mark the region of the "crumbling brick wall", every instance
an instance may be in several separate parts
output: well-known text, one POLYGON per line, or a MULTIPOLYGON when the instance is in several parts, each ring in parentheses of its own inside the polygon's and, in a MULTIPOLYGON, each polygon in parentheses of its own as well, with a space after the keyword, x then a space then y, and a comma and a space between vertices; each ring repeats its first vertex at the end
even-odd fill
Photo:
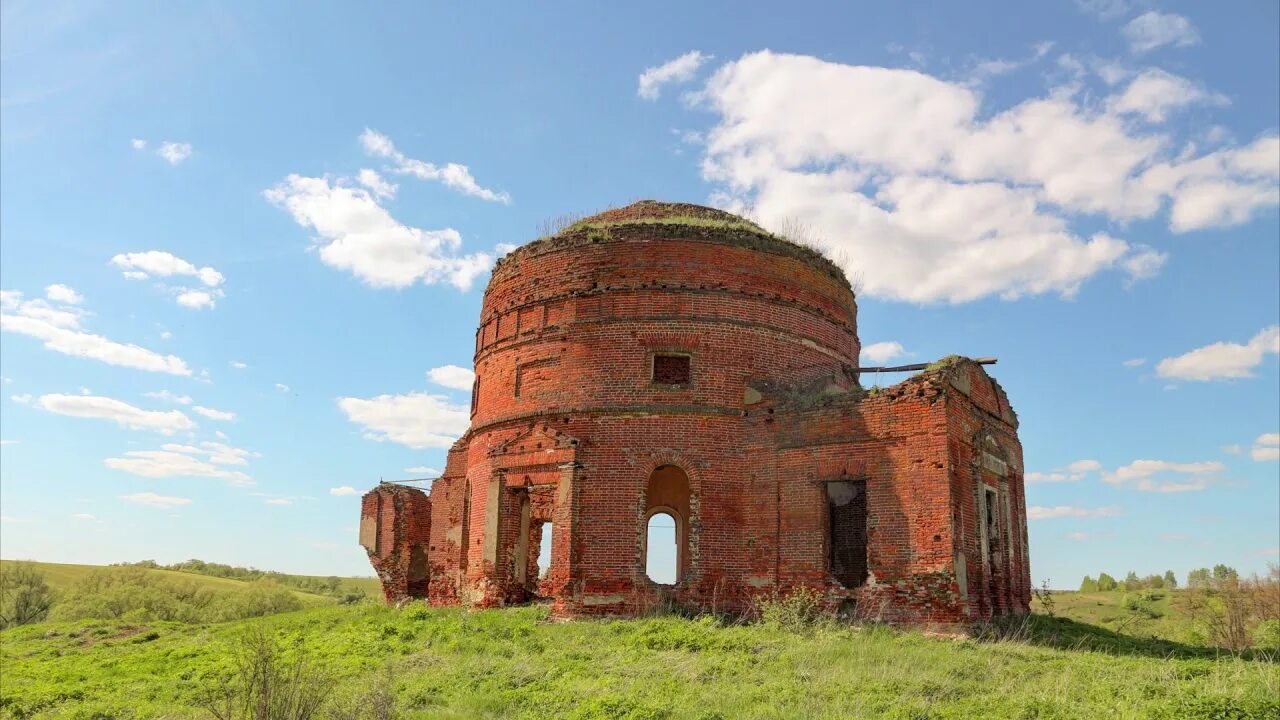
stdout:
MULTIPOLYGON (((952 622, 1026 611, 1029 595, 1020 447, 1007 397, 977 364, 956 359, 881 391, 859 385, 855 297, 841 270, 820 255, 769 235, 741 218, 694 206, 641 203, 592 218, 514 251, 497 264, 486 291, 475 346, 476 379, 470 429, 455 445, 426 505, 379 500, 373 514, 427 507, 429 540, 427 593, 432 603, 490 606, 550 597, 558 614, 631 614, 668 602, 719 612, 751 613, 758 597, 803 586, 820 590, 832 604, 890 620, 952 622), (671 514, 677 523, 678 580, 672 585, 655 584, 645 573, 647 518, 657 508, 671 514), (988 488, 999 511, 1001 532, 979 532, 988 488), (547 527, 552 534, 550 566, 542 578, 536 548, 547 527)), ((379 552, 370 557, 396 583, 404 558, 379 552)))
POLYGON ((360 539, 381 582, 384 598, 388 603, 397 603, 410 598, 424 598, 428 596, 430 575, 429 544, 431 521, 431 501, 422 490, 406 486, 383 483, 363 496, 361 506, 360 539))

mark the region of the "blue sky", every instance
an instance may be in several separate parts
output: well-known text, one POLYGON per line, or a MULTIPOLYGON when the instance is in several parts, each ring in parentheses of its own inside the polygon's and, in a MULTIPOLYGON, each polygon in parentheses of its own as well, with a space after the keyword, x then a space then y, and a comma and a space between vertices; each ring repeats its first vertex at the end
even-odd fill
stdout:
POLYGON ((356 534, 358 494, 378 480, 428 475, 466 425, 473 331, 490 262, 553 218, 651 198, 701 202, 750 213, 769 227, 802 222, 861 287, 859 329, 870 364, 928 361, 950 353, 999 356, 995 371, 1019 413, 1028 474, 1033 580, 1073 587, 1084 573, 1164 572, 1226 562, 1252 572, 1280 558, 1280 329, 1280 109, 1276 4, 1253 1, 1211 11, 1199 4, 1105 0, 1075 3, 862 5, 793 2, 773 10, 732 3, 470 7, 311 4, 303 14, 280 3, 141 4, 4 2, 0 10, 0 286, 5 291, 0 349, 0 555, 77 563, 198 558, 298 572, 369 574, 356 534))

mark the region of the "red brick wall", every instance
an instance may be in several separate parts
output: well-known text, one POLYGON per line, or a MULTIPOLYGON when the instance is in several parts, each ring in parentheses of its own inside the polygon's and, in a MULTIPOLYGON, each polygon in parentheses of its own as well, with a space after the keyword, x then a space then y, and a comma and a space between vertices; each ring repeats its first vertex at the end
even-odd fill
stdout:
MULTIPOLYGON (((978 365, 953 363, 870 394, 857 385, 856 303, 846 280, 830 265, 797 248, 744 230, 640 224, 582 231, 521 247, 498 264, 486 292, 476 347, 477 392, 471 428, 450 454, 446 472, 431 491, 429 532, 430 600, 437 604, 498 605, 549 593, 561 614, 636 613, 667 600, 706 610, 751 613, 759 596, 805 585, 864 615, 907 621, 955 622, 1026 610, 1029 594, 1020 446, 1007 398, 978 365), (864 483, 867 582, 847 589, 830 572, 828 481, 864 483), (681 515, 682 574, 675 587, 655 585, 645 576, 646 511, 654 505, 676 507, 681 515), (978 532, 978 486, 983 477, 1007 499, 1006 536, 998 556, 983 552, 978 532), (690 355, 691 382, 677 387, 651 380, 653 355, 669 351, 690 355), (688 498, 670 497, 670 488, 650 490, 650 475, 665 464, 679 466, 688 477, 688 498), (538 521, 553 521, 551 572, 537 582, 538 521), (979 447, 990 444, 1004 464, 997 479, 979 447)), ((393 566, 391 548, 379 548, 374 567, 393 566)))

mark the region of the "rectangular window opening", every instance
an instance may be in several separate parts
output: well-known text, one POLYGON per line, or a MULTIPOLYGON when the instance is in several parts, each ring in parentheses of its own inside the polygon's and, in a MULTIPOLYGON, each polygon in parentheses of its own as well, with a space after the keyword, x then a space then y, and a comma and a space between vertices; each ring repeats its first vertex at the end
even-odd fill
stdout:
POLYGON ((689 383, 691 379, 691 357, 686 354, 655 354, 653 358, 652 371, 652 380, 655 384, 676 385, 681 385, 689 383))
POLYGON ((828 530, 829 562, 830 573, 846 588, 860 587, 865 584, 868 572, 867 553, 867 501, 865 480, 826 482, 826 490, 829 518, 828 530))

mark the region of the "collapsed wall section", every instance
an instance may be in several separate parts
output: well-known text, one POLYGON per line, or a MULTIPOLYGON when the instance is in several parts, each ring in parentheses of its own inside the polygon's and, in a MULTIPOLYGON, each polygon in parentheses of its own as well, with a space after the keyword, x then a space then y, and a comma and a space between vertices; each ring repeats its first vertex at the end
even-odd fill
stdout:
POLYGON ((362 497, 359 534, 360 544, 364 547, 381 583, 385 600, 389 603, 398 603, 407 599, 427 597, 429 592, 429 543, 431 528, 431 502, 426 493, 416 488, 383 483, 362 497))

